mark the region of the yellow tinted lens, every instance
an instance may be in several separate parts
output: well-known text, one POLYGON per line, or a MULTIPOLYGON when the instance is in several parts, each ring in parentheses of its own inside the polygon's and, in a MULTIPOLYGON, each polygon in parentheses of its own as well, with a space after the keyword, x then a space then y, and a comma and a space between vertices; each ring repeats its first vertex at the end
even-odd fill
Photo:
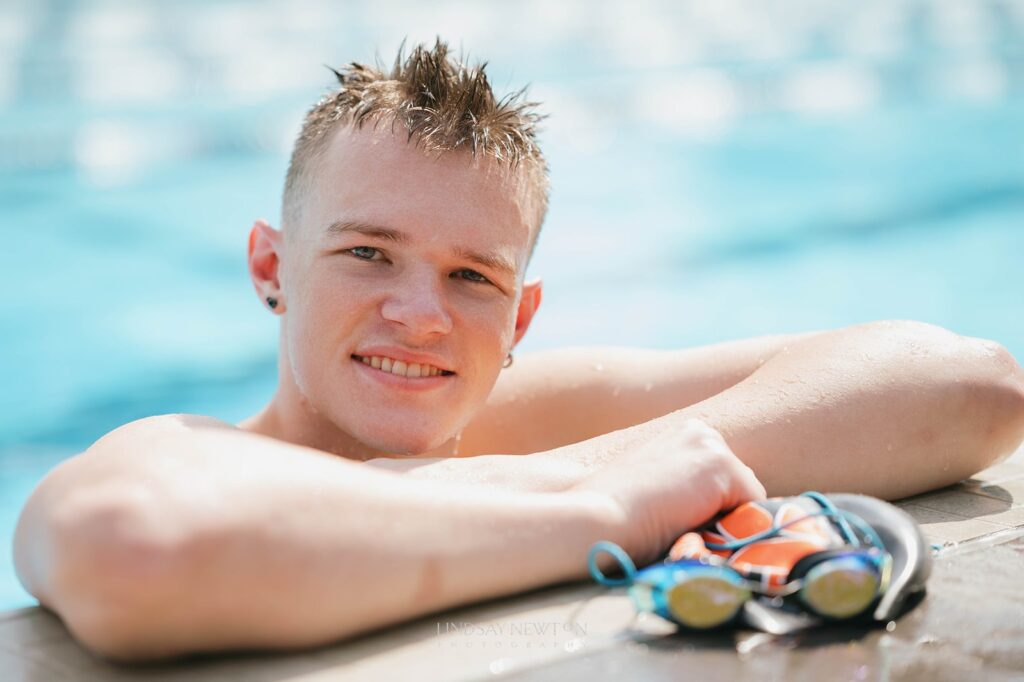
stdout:
POLYGON ((666 595, 667 607, 675 620, 691 628, 707 628, 717 626, 730 620, 749 597, 749 591, 741 585, 734 584, 719 577, 709 576, 690 578, 672 587, 666 595))
POLYGON ((848 618, 860 613, 872 603, 879 589, 879 576, 865 560, 857 557, 843 557, 823 562, 808 572, 801 594, 803 601, 811 608, 820 614, 835 618, 848 618))

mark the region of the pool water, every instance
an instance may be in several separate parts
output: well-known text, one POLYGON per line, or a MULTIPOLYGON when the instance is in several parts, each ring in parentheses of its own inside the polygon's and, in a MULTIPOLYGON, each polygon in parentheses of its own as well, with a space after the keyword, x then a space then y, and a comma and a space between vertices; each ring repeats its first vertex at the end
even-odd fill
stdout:
MULTIPOLYGON (((550 116, 543 139, 552 167, 553 203, 530 271, 545 278, 545 302, 520 350, 604 344, 673 348, 755 335, 831 328, 875 319, 914 318, 999 342, 1024 357, 1024 269, 1024 10, 1019 2, 940 4, 886 1, 764 7, 758 2, 630 4, 581 2, 515 4, 467 2, 361 4, 308 2, 112 2, 6 3, 0 13, 0 264, 7 278, 0 341, 0 545, 10 547, 18 510, 46 471, 117 425, 152 413, 197 412, 235 421, 257 410, 274 390, 276 326, 252 292, 244 262, 248 228, 257 216, 276 221, 289 146, 305 109, 331 82, 324 65, 391 54, 404 35, 414 42, 441 34, 491 63, 492 80, 504 91, 528 82, 550 116)), ((35 603, 16 581, 9 552, 0 554, 0 609, 35 603)))

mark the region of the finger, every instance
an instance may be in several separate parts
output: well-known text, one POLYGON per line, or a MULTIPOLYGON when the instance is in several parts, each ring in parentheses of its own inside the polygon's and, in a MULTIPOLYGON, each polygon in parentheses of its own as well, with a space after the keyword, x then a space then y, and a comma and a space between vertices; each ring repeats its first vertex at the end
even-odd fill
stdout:
POLYGON ((742 498, 736 504, 752 500, 766 499, 767 493, 765 488, 751 468, 740 462, 735 480, 737 484, 737 495, 742 498))

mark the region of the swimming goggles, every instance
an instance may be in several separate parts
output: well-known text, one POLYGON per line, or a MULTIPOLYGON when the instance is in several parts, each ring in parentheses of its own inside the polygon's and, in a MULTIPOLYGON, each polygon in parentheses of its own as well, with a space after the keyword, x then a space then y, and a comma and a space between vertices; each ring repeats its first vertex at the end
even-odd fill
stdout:
POLYGON ((812 517, 822 516, 834 521, 847 545, 843 547, 810 553, 797 561, 782 585, 773 587, 762 581, 751 580, 729 565, 723 557, 714 554, 698 558, 669 559, 638 571, 630 556, 615 543, 604 541, 596 543, 589 552, 588 565, 591 574, 598 583, 608 586, 625 586, 638 611, 654 613, 685 628, 706 629, 725 625, 734 621, 748 601, 759 598, 775 609, 806 611, 828 620, 841 620, 855 617, 867 610, 889 587, 892 570, 892 558, 874 529, 853 513, 837 509, 828 498, 815 491, 802 494, 818 502, 822 509, 779 524, 774 522, 768 530, 731 542, 705 544, 708 550, 733 551, 779 534, 783 529, 812 517), (624 578, 609 578, 597 567, 597 559, 603 553, 610 554, 621 566, 624 578), (856 534, 851 525, 861 532, 863 539, 856 534))

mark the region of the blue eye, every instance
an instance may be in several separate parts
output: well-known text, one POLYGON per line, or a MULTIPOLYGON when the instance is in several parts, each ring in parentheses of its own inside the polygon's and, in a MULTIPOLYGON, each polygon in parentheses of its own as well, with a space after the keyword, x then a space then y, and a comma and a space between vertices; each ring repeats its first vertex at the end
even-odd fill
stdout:
POLYGON ((452 276, 459 277, 468 281, 482 283, 491 283, 488 279, 479 273, 469 269, 463 269, 455 272, 452 276))
POLYGON ((375 257, 380 254, 379 250, 373 247, 363 246, 359 246, 346 250, 358 259, 367 260, 375 260, 375 257))

